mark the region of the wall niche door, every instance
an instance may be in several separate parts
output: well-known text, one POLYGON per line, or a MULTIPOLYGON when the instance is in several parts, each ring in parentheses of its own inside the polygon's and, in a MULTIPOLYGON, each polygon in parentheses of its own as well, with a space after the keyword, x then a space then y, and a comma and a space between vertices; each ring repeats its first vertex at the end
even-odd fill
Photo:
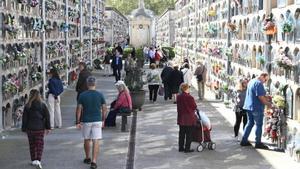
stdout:
POLYGON ((295 38, 295 42, 299 43, 300 41, 300 8, 297 8, 294 15, 295 19, 295 32, 294 36, 295 34, 294 40, 295 38))
POLYGON ((294 101, 293 90, 292 91, 291 87, 287 87, 285 94, 286 106, 285 110, 286 112, 287 117, 292 119, 293 117, 293 108, 294 104, 293 106, 294 101))

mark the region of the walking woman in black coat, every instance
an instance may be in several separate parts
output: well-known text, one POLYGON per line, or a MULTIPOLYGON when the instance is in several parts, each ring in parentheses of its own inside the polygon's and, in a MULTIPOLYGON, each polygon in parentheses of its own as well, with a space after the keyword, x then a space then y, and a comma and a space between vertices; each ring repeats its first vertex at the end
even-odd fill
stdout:
POLYGON ((179 66, 175 64, 174 69, 170 74, 170 77, 168 79, 168 84, 171 90, 173 96, 174 104, 176 104, 176 99, 179 92, 179 88, 181 84, 182 83, 184 82, 183 77, 183 73, 179 70, 179 66))
POLYGON ((30 152, 32 164, 33 165, 37 167, 35 168, 42 169, 41 163, 41 159, 43 151, 44 143, 44 135, 49 133, 50 129, 51 129, 50 124, 50 117, 49 112, 46 105, 42 100, 39 91, 35 89, 33 89, 30 93, 29 101, 28 102, 25 106, 22 119, 22 131, 27 133, 29 142, 30 152))

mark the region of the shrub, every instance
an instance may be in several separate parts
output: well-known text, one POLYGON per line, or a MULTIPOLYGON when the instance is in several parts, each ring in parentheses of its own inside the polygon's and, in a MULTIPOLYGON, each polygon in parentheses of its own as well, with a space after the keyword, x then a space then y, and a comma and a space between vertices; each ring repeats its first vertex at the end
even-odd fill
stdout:
POLYGON ((162 50, 165 56, 167 56, 168 59, 173 60, 171 59, 175 58, 175 52, 173 47, 162 47, 162 50))

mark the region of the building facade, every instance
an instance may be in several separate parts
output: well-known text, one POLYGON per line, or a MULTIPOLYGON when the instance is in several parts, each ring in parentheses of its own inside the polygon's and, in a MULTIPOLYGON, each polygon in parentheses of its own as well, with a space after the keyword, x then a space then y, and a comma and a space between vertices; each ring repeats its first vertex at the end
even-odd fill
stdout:
POLYGON ((169 8, 159 17, 156 20, 156 25, 155 23, 156 29, 156 46, 164 46, 171 47, 175 45, 175 9, 173 8, 169 8))
POLYGON ((76 81, 76 70, 80 61, 84 61, 88 62, 92 65, 94 60, 103 55, 104 51, 103 29, 105 0, 90 0, 84 1, 80 0, 66 0, 64 1, 58 0, 23 1, 7 0, 5 1, 0 1, 0 70, 1 81, 0 86, 1 90, 0 97, 0 129, 7 129, 16 127, 20 127, 23 107, 28 100, 30 89, 39 89, 45 98, 48 78, 46 72, 53 68, 59 71, 62 80, 68 85, 76 81))
MULTIPOLYGON (((300 0, 216 0, 212 1, 208 0, 177 0, 175 6, 176 25, 175 36, 176 45, 175 48, 178 63, 188 57, 194 68, 197 61, 204 62, 208 69, 208 79, 207 86, 211 87, 212 91, 216 92, 224 86, 229 86, 229 89, 233 89, 236 84, 236 79, 243 77, 251 78, 256 75, 262 72, 268 72, 272 81, 266 85, 269 94, 275 98, 279 96, 284 99, 284 106, 281 110, 286 114, 281 118, 286 118, 287 126, 283 125, 279 129, 287 128, 287 134, 280 133, 278 127, 271 135, 266 134, 283 149, 287 149, 292 157, 299 156, 300 144, 300 77, 300 54, 299 50, 300 42, 300 0)), ((267 122, 265 128, 271 127, 270 121, 274 118, 266 115, 267 122)))
POLYGON ((106 42, 109 46, 112 45, 122 43, 126 43, 129 33, 129 21, 126 16, 125 16, 115 8, 113 7, 106 7, 105 10, 105 19, 106 23, 105 30, 104 38, 106 42))
POLYGON ((130 44, 134 46, 135 47, 141 47, 146 45, 148 46, 152 45, 154 38, 154 32, 155 30, 154 25, 154 21, 153 12, 145 8, 144 1, 145 0, 140 0, 138 9, 133 10, 130 16, 130 44))

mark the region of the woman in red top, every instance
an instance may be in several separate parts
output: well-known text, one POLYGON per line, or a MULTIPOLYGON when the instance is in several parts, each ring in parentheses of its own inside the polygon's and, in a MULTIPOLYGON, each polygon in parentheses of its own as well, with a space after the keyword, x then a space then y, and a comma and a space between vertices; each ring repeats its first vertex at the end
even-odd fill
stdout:
POLYGON ((182 90, 181 94, 177 96, 177 113, 178 111, 177 123, 179 126, 179 152, 183 152, 187 153, 195 151, 191 150, 190 147, 192 140, 192 132, 197 121, 196 114, 195 116, 195 111, 197 107, 196 103, 194 99, 189 93, 189 85, 186 83, 182 83, 180 87, 181 91, 182 90))
POLYGON ((161 58, 161 52, 158 50, 156 50, 155 54, 155 58, 154 58, 156 66, 159 67, 160 62, 161 58))
POLYGON ((117 98, 111 105, 110 111, 105 121, 105 126, 111 127, 115 127, 116 125, 116 117, 118 113, 125 113, 132 110, 132 100, 128 90, 124 82, 123 81, 119 81, 115 84, 119 92, 119 94, 117 98))

